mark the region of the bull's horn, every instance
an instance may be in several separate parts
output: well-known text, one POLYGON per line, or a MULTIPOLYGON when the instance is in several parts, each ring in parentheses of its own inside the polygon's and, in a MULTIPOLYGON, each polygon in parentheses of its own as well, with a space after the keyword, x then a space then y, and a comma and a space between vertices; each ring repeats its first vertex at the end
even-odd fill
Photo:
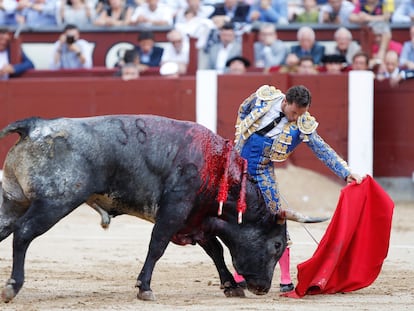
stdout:
POLYGON ((329 217, 312 217, 306 216, 298 212, 291 210, 284 209, 280 209, 277 213, 281 218, 290 220, 302 223, 316 223, 323 222, 329 219, 329 217))

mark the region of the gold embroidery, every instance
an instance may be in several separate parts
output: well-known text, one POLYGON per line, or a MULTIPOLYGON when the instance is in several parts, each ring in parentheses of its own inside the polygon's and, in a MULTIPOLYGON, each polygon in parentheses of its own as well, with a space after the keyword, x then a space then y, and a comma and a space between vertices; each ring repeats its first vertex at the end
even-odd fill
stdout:
POLYGON ((283 133, 280 135, 279 142, 281 143, 288 144, 286 145, 291 145, 292 141, 292 136, 288 135, 285 134, 287 133, 283 133))
POLYGON ((297 124, 300 131, 305 134, 310 134, 314 132, 318 126, 318 123, 314 117, 309 114, 309 112, 306 112, 300 116, 297 121, 297 124))
POLYGON ((288 146, 284 144, 280 143, 277 143, 275 147, 275 151, 279 153, 286 154, 287 152, 288 146))
POLYGON ((282 92, 278 89, 277 89, 273 86, 266 85, 262 85, 256 92, 256 94, 259 99, 265 101, 269 101, 273 100, 282 94, 282 92))

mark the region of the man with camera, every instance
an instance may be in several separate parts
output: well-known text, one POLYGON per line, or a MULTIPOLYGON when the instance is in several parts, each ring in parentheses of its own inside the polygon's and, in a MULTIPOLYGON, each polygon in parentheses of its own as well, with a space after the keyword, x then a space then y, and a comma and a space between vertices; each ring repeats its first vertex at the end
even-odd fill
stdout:
POLYGON ((80 32, 77 26, 70 24, 65 26, 63 33, 60 36, 59 40, 55 42, 53 49, 53 56, 52 61, 50 68, 55 70, 62 69, 80 69, 82 68, 87 69, 92 68, 92 59, 90 43, 84 39, 80 39, 80 32))

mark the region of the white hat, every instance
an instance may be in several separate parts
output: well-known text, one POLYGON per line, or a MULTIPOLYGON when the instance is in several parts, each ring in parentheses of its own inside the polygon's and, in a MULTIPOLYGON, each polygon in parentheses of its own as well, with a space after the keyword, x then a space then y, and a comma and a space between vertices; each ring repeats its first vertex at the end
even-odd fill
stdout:
POLYGON ((177 63, 173 62, 167 62, 163 64, 162 64, 160 68, 160 74, 164 76, 169 75, 173 75, 178 73, 179 71, 179 67, 177 63))

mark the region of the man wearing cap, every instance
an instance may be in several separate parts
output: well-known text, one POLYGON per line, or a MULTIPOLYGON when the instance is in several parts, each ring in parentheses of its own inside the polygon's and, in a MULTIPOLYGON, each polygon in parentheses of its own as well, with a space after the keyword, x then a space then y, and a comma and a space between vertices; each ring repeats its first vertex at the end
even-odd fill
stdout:
POLYGON ((248 67, 250 67, 250 62, 249 60, 242 56, 235 56, 227 61, 226 64, 227 71, 225 71, 229 74, 242 74, 246 73, 248 67))
POLYGON ((332 74, 337 74, 342 73, 343 70, 346 66, 346 59, 343 55, 337 54, 332 54, 328 55, 324 55, 322 59, 323 64, 324 64, 326 71, 324 72, 332 74))
POLYGON ((19 47, 17 51, 13 51, 14 53, 18 52, 19 55, 12 54, 10 43, 10 34, 8 28, 0 27, 0 80, 6 80, 10 78, 19 76, 29 69, 35 68, 32 62, 19 47))
MULTIPOLYGON (((235 136, 235 147, 248 162, 248 172, 257 182, 268 208, 275 213, 280 209, 282 204, 274 170, 275 164, 286 160, 301 142, 306 143, 315 155, 320 160, 339 177, 349 183, 354 182, 360 183, 362 179, 359 175, 352 173, 347 164, 317 133, 318 122, 309 114, 308 110, 311 104, 311 93, 307 88, 301 85, 291 87, 285 94, 273 86, 263 85, 243 102, 239 108, 235 136)), ((294 289, 290 276, 289 258, 290 252, 288 247, 279 262, 281 269, 281 278, 280 291, 286 292, 294 289)))

